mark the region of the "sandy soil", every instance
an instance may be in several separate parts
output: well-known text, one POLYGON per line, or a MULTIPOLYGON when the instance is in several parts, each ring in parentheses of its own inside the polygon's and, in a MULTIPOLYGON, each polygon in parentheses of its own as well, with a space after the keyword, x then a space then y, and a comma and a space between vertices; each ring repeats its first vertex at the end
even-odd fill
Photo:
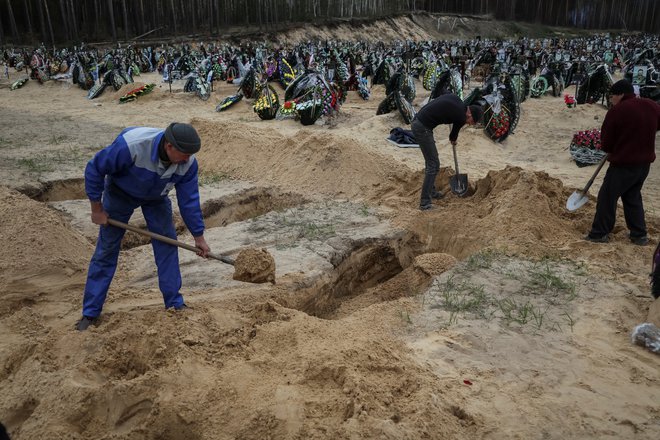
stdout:
MULTIPOLYGON (((459 137, 459 162, 471 185, 469 198, 450 195, 447 180, 453 174, 447 127, 436 129, 442 167, 437 184, 448 194, 431 213, 416 210, 424 166, 420 150, 396 148, 385 140, 391 128, 404 125, 397 113, 374 116, 384 90, 377 85, 369 102, 351 92, 339 116, 307 128, 294 121, 260 121, 246 100, 219 114, 213 107, 237 87, 220 83, 207 103, 181 91, 183 84, 174 83, 172 94, 156 75, 144 75, 137 80, 159 84, 153 92, 131 103, 118 104, 119 90, 90 102, 76 85, 52 82, 9 92, 5 81, 0 84, 0 234, 4 249, 0 254, 0 396, 0 418, 15 439, 355 439, 475 439, 657 438, 660 433, 660 357, 630 343, 633 326, 660 317, 648 291, 650 257, 660 235, 660 168, 653 166, 643 192, 652 244, 642 248, 629 243, 621 212, 611 244, 594 244, 581 240, 592 222, 595 200, 572 214, 565 209, 566 198, 589 179, 594 167, 577 168, 567 149, 574 131, 599 127, 607 109, 595 104, 568 110, 560 97, 526 100, 518 130, 502 144, 492 143, 481 130, 466 127, 459 137), (267 250, 275 259, 276 283, 254 284, 232 280, 233 266, 180 251, 187 311, 163 311, 150 245, 138 236, 128 236, 99 327, 76 333, 85 274, 97 230, 90 223, 81 178, 86 161, 128 125, 164 126, 174 120, 191 122, 201 133, 202 202, 208 228, 207 239, 214 252, 235 256, 248 247, 267 250)), ((193 243, 179 219, 182 241, 193 243)), ((417 106, 428 94, 418 85, 417 106)), ((145 226, 138 212, 131 223, 145 226)), ((590 193, 597 194, 599 178, 590 193)))

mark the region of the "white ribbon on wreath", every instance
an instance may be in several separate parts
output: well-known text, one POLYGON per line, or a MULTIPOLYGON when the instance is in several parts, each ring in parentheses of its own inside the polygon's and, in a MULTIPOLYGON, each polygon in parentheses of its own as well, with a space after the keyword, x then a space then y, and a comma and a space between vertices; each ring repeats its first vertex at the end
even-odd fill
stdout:
POLYGON ((483 97, 491 108, 494 114, 499 114, 501 110, 502 102, 503 97, 498 88, 490 94, 483 97))

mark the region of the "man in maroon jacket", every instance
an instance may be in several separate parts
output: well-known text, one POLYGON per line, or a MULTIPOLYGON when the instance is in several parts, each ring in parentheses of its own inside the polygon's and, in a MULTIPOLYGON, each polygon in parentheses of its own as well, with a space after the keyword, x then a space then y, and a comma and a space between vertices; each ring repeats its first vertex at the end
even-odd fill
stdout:
POLYGON ((649 99, 636 97, 631 83, 624 79, 613 84, 610 90, 612 106, 606 115, 601 130, 602 150, 608 153, 609 166, 598 194, 596 211, 591 230, 585 238, 590 241, 603 243, 609 241, 609 235, 615 224, 618 198, 622 199, 625 221, 628 228, 630 241, 638 245, 646 245, 648 241, 641 191, 643 184, 649 173, 650 165, 655 159, 655 141, 656 133, 660 127, 660 105, 649 99))

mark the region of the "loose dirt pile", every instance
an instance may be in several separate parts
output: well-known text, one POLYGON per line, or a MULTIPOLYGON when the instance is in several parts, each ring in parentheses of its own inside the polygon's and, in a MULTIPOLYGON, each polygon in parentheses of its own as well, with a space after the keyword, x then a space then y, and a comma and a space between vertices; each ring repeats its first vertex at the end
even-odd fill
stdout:
POLYGON ((256 283, 263 283, 268 282, 275 283, 275 262, 271 254, 264 248, 260 249, 250 248, 241 251, 235 259, 235 271, 233 277, 234 280, 256 283))
POLYGON ((0 186, 0 241, 2 248, 0 255, 0 290, 2 297, 0 304, 0 315, 10 312, 18 306, 31 305, 38 301, 54 302, 67 300, 76 295, 75 290, 80 294, 90 256, 93 251, 93 246, 79 234, 73 230, 66 220, 57 212, 48 208, 44 204, 34 201, 19 193, 6 187, 0 186))

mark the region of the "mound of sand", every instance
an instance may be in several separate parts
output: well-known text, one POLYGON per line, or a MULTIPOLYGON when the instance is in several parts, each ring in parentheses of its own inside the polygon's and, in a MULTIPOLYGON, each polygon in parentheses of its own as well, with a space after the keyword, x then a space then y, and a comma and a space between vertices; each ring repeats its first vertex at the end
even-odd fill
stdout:
POLYGON ((93 246, 83 237, 72 229, 60 215, 43 204, 32 200, 13 190, 0 186, 0 241, 4 250, 0 253, 0 289, 3 293, 3 300, 0 306, 0 313, 8 310, 18 303, 30 304, 45 293, 59 293, 72 291, 83 282, 89 259, 93 251, 93 246))
MULTIPOLYGON (((402 190, 401 183, 416 180, 408 167, 372 150, 361 148, 359 141, 329 132, 300 128, 288 136, 271 129, 251 126, 238 122, 212 122, 194 119, 193 123, 202 138, 203 147, 197 155, 205 170, 227 173, 237 178, 268 185, 275 181, 282 187, 299 193, 317 195, 323 194, 337 197, 372 198, 384 192, 383 187, 394 188, 398 193, 402 190)), ((408 189, 415 188, 414 182, 408 189)))

